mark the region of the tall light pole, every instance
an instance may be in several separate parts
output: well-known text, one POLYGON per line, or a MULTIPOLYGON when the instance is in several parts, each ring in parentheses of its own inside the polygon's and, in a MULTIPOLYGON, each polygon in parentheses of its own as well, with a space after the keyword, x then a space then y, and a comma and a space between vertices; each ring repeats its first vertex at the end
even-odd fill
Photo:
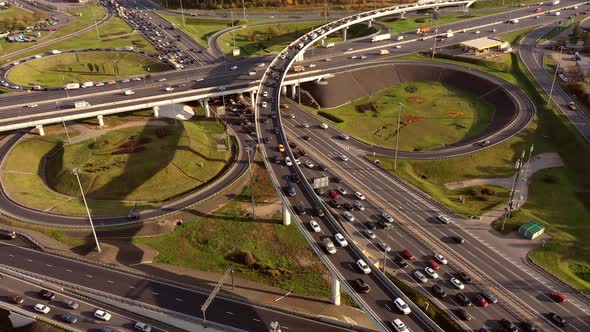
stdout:
POLYGON ((517 199, 517 208, 519 207, 523 198, 522 195, 527 179, 526 180, 528 170, 530 166, 530 165, 527 164, 530 163, 530 159, 531 159, 534 148, 534 144, 531 144, 529 151, 528 159, 527 159, 526 163, 522 162, 524 163, 523 168, 523 177, 521 181, 521 186, 519 192, 519 196, 517 199))
POLYGON ((438 13, 437 15, 435 9, 433 12, 433 20, 435 20, 435 25, 434 23, 435 29, 433 39, 432 58, 433 61, 435 58, 436 38, 437 40, 436 36, 438 35, 437 25, 438 21, 438 13))
POLYGON ((69 134, 65 121, 63 117, 63 114, 59 105, 59 103, 60 102, 56 101, 56 106, 58 109, 64 128, 68 141, 69 144, 71 144, 71 140, 69 134))
POLYGON ((253 178, 251 168, 251 160, 250 153, 255 150, 255 147, 249 146, 246 148, 248 159, 248 168, 250 180, 251 203, 252 207, 252 215, 254 220, 256 219, 255 208, 255 200, 253 190, 253 178))
POLYGON ((398 170, 397 169, 397 161, 399 145, 400 128, 401 118, 402 109, 404 105, 400 102, 401 103, 398 103, 399 108, 398 117, 397 127, 396 138, 395 159, 394 157, 394 171, 398 170))
POLYGON ((100 254, 101 250, 97 237, 94 227, 92 219, 85 196, 83 188, 79 177, 80 169, 76 167, 72 170, 72 174, 76 177, 81 193, 83 200, 87 213, 96 245, 97 249, 100 254))
POLYGON ((232 32, 233 46, 233 47, 232 54, 234 49, 235 50, 236 49, 235 32, 234 24, 233 11, 231 13, 232 32))
POLYGON ((98 25, 96 21, 93 9, 93 2, 95 1, 90 1, 91 12, 93 21, 94 21, 95 26, 98 40, 100 41, 101 40, 99 30, 98 25))
POLYGON ((556 76, 559 68, 562 52, 565 48, 564 46, 560 46, 559 49, 559 54, 558 59, 554 73, 554 74, 551 87, 550 89, 548 101, 546 105, 548 108, 552 100, 552 94, 554 87, 556 79, 556 76))
POLYGON ((247 22, 246 15, 246 13, 245 0, 242 0, 243 12, 243 19, 245 23, 247 22))
POLYGON ((185 26, 185 17, 183 7, 182 0, 180 0, 181 14, 182 18, 183 26, 185 26))
POLYGON ((168 91, 170 92, 171 102, 173 109, 175 125, 178 125, 177 115, 176 108, 174 102, 172 90, 168 91))
POLYGON ((515 167, 516 171, 515 178, 512 185, 510 195, 508 206, 509 207, 505 208, 505 212, 501 228, 501 231, 505 231, 504 230, 506 219, 510 216, 512 209, 514 196, 518 182, 519 177, 523 159, 524 159, 524 152, 525 154, 524 150, 523 153, 522 158, 519 158, 516 162, 515 167))
MULTIPOLYGON (((383 273, 387 272, 386 271, 386 267, 387 255, 386 257, 387 252, 385 248, 383 248, 383 273)), ((385 243, 387 246, 388 242, 389 236, 388 234, 389 232, 389 228, 393 227, 390 225, 389 225, 391 227, 387 227, 386 230, 386 238, 385 243)))

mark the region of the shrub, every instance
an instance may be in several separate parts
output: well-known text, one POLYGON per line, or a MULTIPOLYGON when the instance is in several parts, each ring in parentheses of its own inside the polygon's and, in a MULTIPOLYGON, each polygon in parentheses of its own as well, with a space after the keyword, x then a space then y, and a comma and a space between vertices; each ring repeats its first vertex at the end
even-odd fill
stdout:
POLYGON ((323 111, 319 111, 318 114, 323 117, 327 119, 337 123, 341 123, 345 121, 343 120, 338 117, 334 115, 323 111))

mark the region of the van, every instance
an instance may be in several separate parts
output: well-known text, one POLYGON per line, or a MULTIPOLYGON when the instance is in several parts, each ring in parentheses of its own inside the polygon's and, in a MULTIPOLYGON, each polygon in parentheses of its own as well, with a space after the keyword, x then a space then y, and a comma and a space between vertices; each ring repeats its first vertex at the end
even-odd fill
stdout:
POLYGON ((336 249, 333 243, 330 238, 324 238, 322 241, 323 244, 326 250, 329 254, 334 254, 336 253, 336 249))
POLYGON ((408 330, 405 324, 399 319, 393 319, 395 320, 391 321, 391 324, 395 330, 395 331, 400 332, 404 332, 408 331, 408 330))
POLYGON ((288 181, 287 184, 287 194, 290 196, 295 196, 296 194, 296 190, 294 184, 290 181, 288 181))
POLYGON ((125 90, 124 93, 126 95, 133 95, 136 93, 132 90, 125 90))

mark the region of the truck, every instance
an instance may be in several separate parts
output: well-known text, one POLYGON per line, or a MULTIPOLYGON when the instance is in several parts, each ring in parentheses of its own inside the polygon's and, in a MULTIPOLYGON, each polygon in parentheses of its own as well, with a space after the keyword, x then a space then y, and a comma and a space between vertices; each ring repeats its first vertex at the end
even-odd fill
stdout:
POLYGON ((577 111, 577 108, 574 102, 573 101, 568 104, 569 109, 573 111, 577 111))
POLYGON ((385 49, 381 49, 383 50, 380 50, 379 54, 382 55, 386 55, 391 53, 387 50, 385 49))
POLYGON ((560 12, 558 11, 557 11, 552 14, 555 16, 560 16, 560 12))
POLYGON ((431 27, 423 27, 418 29, 417 29, 416 33, 419 35, 427 33, 431 31, 431 27))
POLYGON ((400 41, 404 39, 404 36, 400 35, 399 35, 396 37, 396 41, 400 41))
POLYGON ((83 88, 90 87, 94 86, 94 83, 91 81, 87 81, 89 82, 85 82, 80 86, 83 88))
POLYGON ((454 35, 454 33, 452 32, 447 32, 444 36, 447 38, 452 38, 454 35))
POLYGON ((534 12, 537 13, 541 13, 542 12, 542 8, 541 7, 537 7, 534 12))
POLYGON ((560 3, 560 1, 558 0, 554 0, 556 1, 552 1, 551 5, 554 6, 561 4, 560 3))
POLYGON ((124 91, 124 95, 132 95, 136 93, 132 90, 128 90, 130 89, 124 91))
POLYGON ((53 50, 52 49, 51 54, 58 55, 56 54, 61 54, 62 52, 58 50, 53 50))
POLYGON ((90 106, 90 105, 91 104, 86 101, 75 101, 74 104, 74 108, 80 108, 90 106))
POLYGON ((332 43, 327 43, 325 46, 325 48, 330 48, 335 46, 335 43, 331 42, 332 43))
POLYGON ((293 72, 301 72, 305 70, 306 69, 302 66, 300 65, 297 65, 293 66, 293 72))
POLYGON ((78 89, 80 88, 80 84, 78 83, 67 83, 64 87, 65 90, 78 89))
POLYGON ((371 42, 376 42, 385 40, 389 40, 391 38, 391 34, 387 33, 389 34, 383 34, 372 37, 371 42))

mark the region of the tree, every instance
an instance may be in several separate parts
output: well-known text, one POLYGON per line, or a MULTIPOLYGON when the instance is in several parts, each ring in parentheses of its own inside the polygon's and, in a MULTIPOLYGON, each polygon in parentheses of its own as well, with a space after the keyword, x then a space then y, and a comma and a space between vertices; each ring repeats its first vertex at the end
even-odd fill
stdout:
POLYGON ((96 71, 98 73, 100 68, 98 64, 94 64, 95 73, 96 71))
POLYGON ((90 72, 93 72, 94 68, 93 64, 92 63, 88 63, 87 66, 90 72))

